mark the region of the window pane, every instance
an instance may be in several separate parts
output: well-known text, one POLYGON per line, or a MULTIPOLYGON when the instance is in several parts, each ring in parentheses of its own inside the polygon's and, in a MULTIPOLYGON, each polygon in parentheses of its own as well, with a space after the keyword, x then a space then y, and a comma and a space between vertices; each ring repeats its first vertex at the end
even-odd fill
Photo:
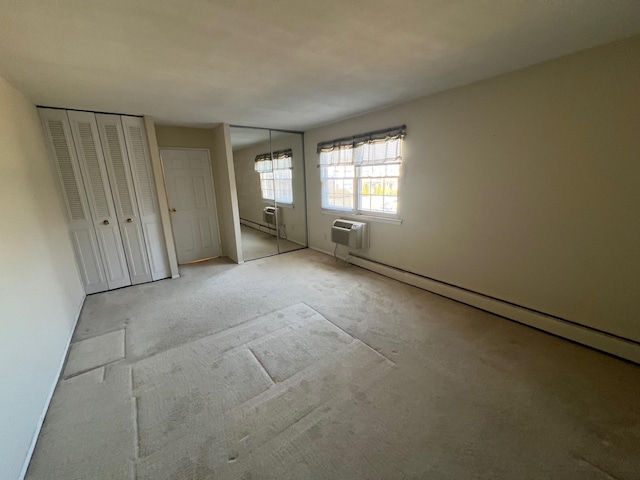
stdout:
POLYGON ((374 195, 381 195, 383 194, 384 186, 384 179, 380 178, 374 178, 372 179, 371 180, 371 194, 374 195))
POLYGON ((334 208, 342 210, 348 209, 352 211, 354 203, 353 181, 354 173, 354 167, 350 165, 335 165, 333 166, 321 167, 322 191, 322 208, 334 208))
POLYGON ((349 196, 345 196, 343 200, 344 207, 346 207, 350 209, 353 209, 354 199, 353 195, 347 195, 349 196))
POLYGON ((382 212, 384 210, 383 207, 384 197, 379 195, 373 195, 375 196, 371 196, 371 205, 370 209, 373 211, 378 211, 382 212))
POLYGON ((372 176, 385 176, 386 172, 386 165, 374 165, 376 166, 370 167, 373 171, 372 176))
POLYGON ((395 178, 387 178, 385 182, 384 195, 391 196, 397 196, 398 190, 398 180, 395 178))
POLYGON ((398 175, 384 175, 388 172, 399 174, 399 165, 378 165, 380 166, 358 167, 357 171, 359 175, 358 182, 358 210, 365 212, 378 212, 388 214, 397 214, 398 175), (363 175, 366 171, 377 175, 367 177, 363 175))
POLYGON ((389 197, 385 196, 384 199, 384 212, 387 213, 397 213, 397 197, 389 197))
POLYGON ((393 165, 387 165, 386 168, 387 169, 386 174, 388 176, 399 176, 400 165, 399 164, 395 164, 393 165))

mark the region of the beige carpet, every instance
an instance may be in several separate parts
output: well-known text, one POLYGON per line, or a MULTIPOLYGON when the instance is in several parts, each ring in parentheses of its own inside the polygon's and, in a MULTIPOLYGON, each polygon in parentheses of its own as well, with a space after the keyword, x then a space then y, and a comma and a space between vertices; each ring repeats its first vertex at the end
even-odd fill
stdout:
POLYGON ((279 253, 283 253, 304 248, 306 248, 298 244, 282 238, 277 243, 275 236, 266 233, 241 224, 241 236, 243 255, 245 261, 261 258, 279 253))
POLYGON ((222 258, 180 268, 183 277, 89 296, 74 338, 72 374, 58 385, 33 458, 27 479, 471 479, 637 479, 640 468, 640 367, 346 264, 308 249, 263 259, 237 266, 222 258), (125 343, 125 358, 118 360, 118 339, 125 343))

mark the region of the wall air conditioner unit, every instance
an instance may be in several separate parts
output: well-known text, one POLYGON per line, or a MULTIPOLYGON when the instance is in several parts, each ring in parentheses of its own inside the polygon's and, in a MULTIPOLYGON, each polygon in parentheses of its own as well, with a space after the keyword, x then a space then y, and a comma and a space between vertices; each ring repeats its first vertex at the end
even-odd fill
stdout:
POLYGON ((267 206, 263 210, 263 221, 268 225, 275 227, 277 222, 278 225, 283 225, 281 211, 280 207, 267 206))
POLYGON ((368 227, 366 223, 341 219, 338 219, 333 222, 331 230, 331 239, 333 243, 347 246, 353 249, 365 249, 369 247, 369 236, 368 227))

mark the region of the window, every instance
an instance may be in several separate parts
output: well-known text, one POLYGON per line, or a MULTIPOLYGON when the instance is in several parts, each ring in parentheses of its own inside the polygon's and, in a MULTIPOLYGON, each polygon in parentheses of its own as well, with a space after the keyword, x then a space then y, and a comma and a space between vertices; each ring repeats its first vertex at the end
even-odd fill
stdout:
POLYGON ((402 143, 406 130, 405 125, 391 129, 384 130, 318 144, 318 152, 320 156, 320 162, 322 189, 322 208, 357 214, 388 216, 398 216, 398 191, 401 159, 402 143))
POLYGON ((258 155, 255 160, 254 170, 259 173, 262 198, 265 200, 274 200, 279 203, 293 204, 292 175, 292 153, 291 149, 258 155))

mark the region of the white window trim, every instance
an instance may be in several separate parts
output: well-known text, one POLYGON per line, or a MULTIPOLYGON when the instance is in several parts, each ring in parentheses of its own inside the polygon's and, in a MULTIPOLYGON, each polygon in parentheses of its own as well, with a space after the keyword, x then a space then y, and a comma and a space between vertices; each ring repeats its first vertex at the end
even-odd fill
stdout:
MULTIPOLYGON (((325 197, 323 174, 322 169, 331 165, 318 165, 320 175, 321 191, 321 213, 332 214, 342 216, 351 216, 355 219, 359 219, 373 221, 380 221, 384 223, 402 224, 402 219, 400 215, 400 207, 398 206, 396 213, 379 212, 368 210, 364 210, 360 209, 359 194, 359 179, 364 178, 358 175, 358 168, 362 168, 363 166, 352 164, 354 168, 353 185, 353 198, 354 208, 328 207, 324 205, 325 197)), ((401 190, 400 186, 403 182, 404 173, 401 167, 398 177, 398 193, 397 197, 399 203, 399 194, 401 190)), ((388 177, 392 179, 397 177, 388 177)))
POLYGON ((366 221, 384 223, 398 225, 402 225, 403 221, 402 218, 393 216, 389 217, 385 217, 376 215, 360 214, 354 213, 350 210, 340 211, 342 210, 321 208, 321 214, 334 216, 336 218, 343 218, 358 221, 366 221))

